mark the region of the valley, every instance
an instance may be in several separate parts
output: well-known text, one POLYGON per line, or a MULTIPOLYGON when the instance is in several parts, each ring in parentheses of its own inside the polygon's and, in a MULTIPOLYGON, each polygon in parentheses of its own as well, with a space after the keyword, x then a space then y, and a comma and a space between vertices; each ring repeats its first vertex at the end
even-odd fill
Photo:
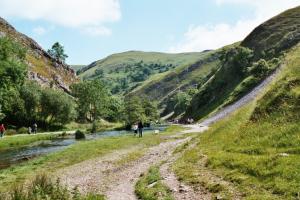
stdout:
POLYGON ((111 55, 87 65, 66 65, 65 60, 66 56, 63 46, 56 42, 48 51, 43 50, 34 40, 20 33, 0 17, 0 122, 5 125, 4 137, 0 139, 0 200, 42 200, 51 199, 74 200, 177 200, 243 199, 250 200, 271 199, 299 199, 300 177, 299 159, 300 131, 300 6, 282 12, 269 19, 254 29, 245 39, 214 50, 184 53, 168 53, 137 51, 128 51, 111 55))

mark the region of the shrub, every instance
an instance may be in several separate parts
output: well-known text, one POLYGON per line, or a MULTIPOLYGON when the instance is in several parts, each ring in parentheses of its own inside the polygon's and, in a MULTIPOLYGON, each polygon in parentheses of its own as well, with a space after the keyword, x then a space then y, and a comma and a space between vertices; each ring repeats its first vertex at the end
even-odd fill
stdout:
POLYGON ((24 127, 22 127, 17 130, 17 134, 27 134, 28 132, 28 128, 24 127))
POLYGON ((85 139, 85 135, 82 131, 78 130, 75 132, 75 139, 85 139))
POLYGON ((17 131, 13 129, 9 129, 5 131, 5 135, 16 135, 17 133, 17 131))

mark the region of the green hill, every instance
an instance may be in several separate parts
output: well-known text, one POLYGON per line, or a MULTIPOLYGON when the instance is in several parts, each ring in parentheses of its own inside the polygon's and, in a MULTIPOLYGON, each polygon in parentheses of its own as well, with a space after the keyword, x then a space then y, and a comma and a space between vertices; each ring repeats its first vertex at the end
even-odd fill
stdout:
POLYGON ((70 65, 70 68, 77 72, 78 71, 86 66, 87 65, 70 65))
POLYGON ((113 93, 120 93, 125 94, 132 91, 135 88, 143 84, 145 81, 154 79, 158 76, 162 76, 169 71, 173 71, 177 68, 181 66, 196 62, 200 59, 204 53, 190 53, 172 54, 153 52, 130 51, 128 52, 114 54, 103 59, 95 62, 85 67, 78 71, 79 76, 83 79, 92 79, 99 78, 105 82, 109 87, 113 93))
POLYGON ((264 23, 254 30, 240 45, 224 51, 221 57, 221 64, 219 69, 215 74, 213 78, 204 85, 200 87, 199 91, 193 98, 190 105, 187 109, 184 115, 184 119, 191 117, 198 120, 223 107, 234 102, 240 98, 261 82, 281 64, 284 54, 291 48, 300 41, 300 7, 291 9, 275 17, 264 23))
POLYGON ((300 167, 299 163, 300 155, 299 140, 300 128, 300 44, 289 50, 282 59, 283 66, 273 83, 267 88, 265 92, 254 101, 240 109, 231 115, 215 124, 206 132, 198 136, 194 141, 196 145, 190 149, 184 152, 183 156, 177 160, 173 167, 180 180, 187 182, 195 187, 205 186, 211 188, 217 188, 215 196, 221 196, 225 199, 234 199, 228 191, 228 186, 221 183, 217 183, 206 179, 199 175, 208 170, 212 171, 222 178, 238 188, 244 199, 296 199, 299 197, 300 179, 300 167))

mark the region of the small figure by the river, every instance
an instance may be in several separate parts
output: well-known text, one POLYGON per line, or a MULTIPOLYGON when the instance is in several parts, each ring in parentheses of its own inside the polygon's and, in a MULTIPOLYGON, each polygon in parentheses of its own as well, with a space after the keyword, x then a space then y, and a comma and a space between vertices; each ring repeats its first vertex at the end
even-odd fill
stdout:
POLYGON ((0 127, 0 137, 1 139, 4 135, 5 129, 4 124, 1 124, 0 127))
POLYGON ((144 127, 142 121, 139 121, 138 126, 139 137, 142 137, 143 133, 143 129, 144 127))
POLYGON ((37 124, 35 122, 32 127, 32 133, 35 134, 37 133, 37 124))
POLYGON ((31 134, 32 133, 32 129, 29 125, 28 130, 28 134, 31 134))
POLYGON ((134 134, 135 137, 138 132, 138 126, 136 122, 133 126, 134 134))

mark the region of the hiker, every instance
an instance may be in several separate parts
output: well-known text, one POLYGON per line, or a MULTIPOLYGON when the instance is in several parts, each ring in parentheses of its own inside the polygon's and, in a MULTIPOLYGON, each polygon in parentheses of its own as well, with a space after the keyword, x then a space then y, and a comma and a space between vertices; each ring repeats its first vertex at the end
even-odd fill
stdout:
POLYGON ((1 139, 4 135, 5 129, 4 124, 1 124, 0 127, 0 137, 1 139))
POLYGON ((34 123, 32 129, 33 134, 36 134, 37 132, 37 125, 38 124, 34 123))
POLYGON ((134 135, 135 137, 138 132, 138 126, 139 125, 135 124, 133 125, 134 135))
POLYGON ((143 124, 141 120, 138 124, 138 127, 139 137, 142 137, 143 131, 143 124))
POLYGON ((32 129, 29 125, 28 130, 28 134, 31 134, 32 133, 32 129))

